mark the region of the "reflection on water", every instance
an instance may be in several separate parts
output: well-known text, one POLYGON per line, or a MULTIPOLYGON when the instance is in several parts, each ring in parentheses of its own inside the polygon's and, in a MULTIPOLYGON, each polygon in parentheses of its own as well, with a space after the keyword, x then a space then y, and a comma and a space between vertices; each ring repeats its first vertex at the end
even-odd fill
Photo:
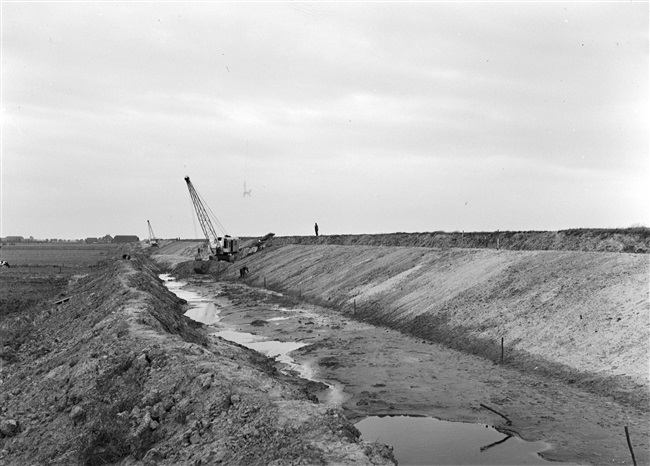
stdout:
POLYGON ((294 364, 293 359, 288 356, 288 353, 306 345, 305 343, 293 342, 285 342, 273 340, 268 340, 264 337, 249 333, 230 330, 224 330, 211 334, 237 343, 257 351, 275 359, 280 362, 288 364, 294 364))
POLYGON ((170 274, 162 274, 158 276, 163 280, 166 287, 178 297, 187 301, 189 308, 184 315, 185 315, 196 321, 201 322, 207 325, 213 324, 220 321, 219 312, 211 299, 205 298, 195 291, 184 289, 187 283, 180 281, 176 281, 170 274))
MULTIPOLYGON (((306 343, 269 340, 265 337, 245 332, 225 329, 211 334, 257 351, 285 365, 284 373, 293 373, 305 379, 320 381, 313 377, 313 370, 311 366, 297 363, 289 356, 290 352, 307 345, 306 343)), ((179 297, 186 300, 191 308, 184 314, 196 321, 209 325, 220 321, 219 311, 212 301, 193 291, 184 289, 187 283, 177 280, 169 274, 161 274, 160 277, 167 288, 179 297)), ((343 385, 339 383, 330 383, 322 381, 329 388, 318 394, 320 402, 329 406, 335 405, 340 406, 349 396, 345 394, 343 385)), ((267 319, 271 322, 276 322, 292 318, 285 316, 279 316, 267 319)), ((298 311, 278 307, 276 311, 296 313, 298 311)), ((306 314, 311 319, 319 316, 306 314)))
POLYGON ((241 332, 230 330, 223 330, 212 334, 255 350, 288 366, 288 370, 297 372, 302 375, 302 367, 291 358, 288 353, 306 345, 305 343, 295 342, 285 342, 273 340, 269 340, 264 337, 245 332, 241 332))
MULTIPOLYGON (((306 343, 273 341, 260 336, 249 333, 230 330, 223 330, 212 334, 255 350, 288 366, 290 370, 302 373, 302 367, 296 363, 287 353, 306 345, 306 343)), ((187 283, 175 280, 170 274, 159 275, 166 287, 180 298, 185 299, 190 307, 185 315, 196 321, 209 325, 220 321, 219 312, 212 300, 204 297, 195 291, 184 289, 187 283)), ((286 317, 278 317, 268 320, 281 320, 286 317)))
POLYGON ((388 444, 394 446, 394 454, 400 465, 448 465, 452 464, 471 465, 544 465, 551 464, 535 454, 547 449, 549 445, 543 442, 527 442, 517 437, 501 433, 495 429, 486 425, 444 421, 427 417, 391 416, 371 416, 354 425, 361 431, 363 440, 388 444))

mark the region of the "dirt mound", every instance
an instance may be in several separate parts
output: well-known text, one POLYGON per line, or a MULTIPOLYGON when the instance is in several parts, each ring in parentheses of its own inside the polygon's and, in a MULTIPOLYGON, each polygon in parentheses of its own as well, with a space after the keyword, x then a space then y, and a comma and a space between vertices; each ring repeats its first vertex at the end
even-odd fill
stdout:
POLYGON ((542 371, 593 391, 646 410, 648 405, 649 305, 649 260, 648 255, 551 251, 545 252, 524 252, 469 249, 443 249, 363 246, 287 245, 268 249, 226 269, 223 276, 230 277, 234 268, 245 264, 251 272, 247 282, 296 294, 315 303, 335 308, 361 319, 393 328, 470 353, 500 362, 503 337, 505 362, 527 370, 542 371))
POLYGON ((183 316, 183 302, 166 290, 157 276, 158 271, 146 258, 134 250, 130 260, 113 259, 71 282, 66 294, 69 299, 56 304, 48 299, 31 312, 33 330, 8 359, 3 355, 1 370, 0 457, 1 464, 274 464, 392 464, 390 451, 384 446, 359 442, 357 431, 337 409, 329 409, 313 402, 305 381, 279 374, 268 358, 224 340, 208 338, 202 326, 183 316))
POLYGON ((204 245, 204 242, 196 241, 176 241, 172 242, 164 242, 162 246, 156 249, 151 251, 151 255, 156 258, 156 262, 170 268, 174 268, 179 264, 195 257, 198 249, 204 245))
POLYGON ((310 245, 322 244, 343 245, 389 246, 447 248, 482 248, 517 250, 549 250, 646 253, 650 250, 650 228, 639 227, 623 229, 579 229, 555 231, 452 232, 408 233, 400 233, 361 235, 295 236, 273 238, 272 244, 279 245, 297 244, 310 245))

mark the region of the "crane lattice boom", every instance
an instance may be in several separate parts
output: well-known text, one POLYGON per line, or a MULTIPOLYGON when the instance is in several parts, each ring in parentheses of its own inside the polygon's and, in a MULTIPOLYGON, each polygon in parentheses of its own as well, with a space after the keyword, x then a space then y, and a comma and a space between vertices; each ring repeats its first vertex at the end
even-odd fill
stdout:
MULTIPOLYGON (((207 241, 208 241, 211 255, 217 258, 217 260, 223 260, 233 262, 239 250, 239 239, 231 237, 226 234, 224 238, 218 236, 209 216, 205 205, 198 193, 191 182, 189 176, 185 176, 185 180, 200 224, 207 241)), ((214 220, 220 225, 217 219, 214 220)))
POLYGON ((196 190, 190 180, 189 176, 184 177, 196 212, 201 227, 211 249, 216 249, 219 244, 219 238, 209 218, 207 211, 196 190))

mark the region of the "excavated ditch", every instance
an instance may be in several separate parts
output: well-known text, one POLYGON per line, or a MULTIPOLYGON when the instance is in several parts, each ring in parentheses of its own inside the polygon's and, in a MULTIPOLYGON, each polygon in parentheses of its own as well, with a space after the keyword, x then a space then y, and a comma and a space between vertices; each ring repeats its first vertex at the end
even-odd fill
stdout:
MULTIPOLYGON (((390 416, 367 416, 354 425, 361 433, 361 438, 369 442, 387 443, 393 448, 396 460, 402 465, 487 464, 499 465, 522 464, 542 465, 550 463, 536 454, 552 447, 544 442, 526 442, 512 433, 501 433, 489 425, 460 422, 450 422, 423 416, 404 416, 395 414, 390 416)), ((302 365, 289 354, 310 344, 305 342, 272 339, 272 335, 280 333, 284 338, 291 338, 291 333, 281 332, 281 326, 291 319, 311 318, 315 322, 313 331, 318 332, 320 339, 326 339, 333 332, 331 319, 317 314, 314 310, 290 309, 276 305, 271 308, 276 316, 265 315, 263 320, 258 319, 251 321, 258 329, 252 333, 241 330, 242 316, 247 320, 258 314, 255 308, 235 306, 225 298, 219 284, 213 285, 212 289, 201 287, 188 287, 186 282, 176 281, 168 274, 160 275, 168 289, 189 302, 185 315, 210 326, 210 334, 242 345, 255 350, 275 360, 282 371, 327 384, 329 388, 318 392, 319 401, 327 406, 344 404, 351 396, 342 384, 318 379, 318 372, 306 360, 302 365), (221 298, 217 303, 208 298, 216 292, 221 298), (261 329, 266 323, 272 328, 273 332, 261 329), (230 317, 222 318, 222 312, 230 317)), ((238 289, 239 299, 246 293, 257 294, 254 290, 239 285, 238 289)), ((337 320, 336 327, 355 324, 345 318, 337 320)), ((410 344, 408 337, 404 337, 405 347, 392 349, 408 352, 410 344)), ((364 332, 384 333, 380 329, 365 325, 364 332)), ((374 364, 380 366, 386 363, 375 357, 374 364)))
MULTIPOLYGON (((345 316, 355 324, 334 323, 328 336, 322 339, 311 320, 296 322, 286 330, 293 340, 311 343, 293 352, 294 359, 313 368, 320 380, 338 381, 353 395, 343 404, 349 419, 356 423, 369 416, 420 415, 446 420, 493 425, 502 433, 515 433, 527 441, 545 441, 553 447, 541 453, 544 459, 585 464, 627 464, 632 459, 624 430, 627 426, 638 463, 650 462, 650 441, 648 369, 650 335, 646 317, 650 314, 649 283, 650 259, 647 255, 572 251, 516 251, 442 248, 332 245, 324 236, 315 244, 269 244, 265 250, 241 257, 236 264, 215 264, 205 279, 220 281, 235 304, 253 309, 237 323, 243 332, 260 332, 251 322, 271 318, 264 293, 274 290, 288 299, 322 308, 333 318, 345 316), (238 290, 242 283, 256 287, 261 293, 248 303, 238 290), (408 351, 401 351, 397 341, 405 332, 413 337, 408 351), (385 333, 367 332, 363 325, 378 325, 385 333), (238 268, 246 266, 251 273, 244 279, 239 278, 238 268), (391 362, 385 366, 375 364, 379 357, 391 362)), ((163 249, 164 260, 181 276, 192 277, 181 243, 163 249)))

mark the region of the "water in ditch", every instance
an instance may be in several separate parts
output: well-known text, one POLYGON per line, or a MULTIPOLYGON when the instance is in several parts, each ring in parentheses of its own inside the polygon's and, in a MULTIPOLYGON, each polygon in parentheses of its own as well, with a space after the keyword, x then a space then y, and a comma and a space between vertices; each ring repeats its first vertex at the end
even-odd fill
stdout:
POLYGON ((187 301, 190 307, 185 315, 196 321, 209 325, 219 321, 218 309, 212 300, 203 296, 197 292, 186 288, 187 283, 177 280, 169 274, 162 274, 158 276, 163 280, 166 287, 178 297, 187 301))
POLYGON ((545 442, 527 442, 518 437, 502 433, 487 425, 444 421, 428 417, 398 416, 371 416, 355 424, 362 434, 362 440, 392 445, 394 454, 400 466, 411 465, 545 465, 551 464, 536 454, 550 448, 545 442))
MULTIPOLYGON (((302 377, 310 379, 311 370, 297 363, 289 356, 290 352, 305 345, 305 343, 270 340, 262 336, 227 329, 211 333, 214 335, 250 348, 259 352, 285 365, 285 372, 294 372, 302 377)), ((219 309, 210 298, 206 298, 196 291, 186 289, 187 283, 178 281, 168 274, 161 274, 160 277, 168 289, 179 297, 187 301, 189 307, 185 315, 196 321, 209 325, 220 322, 219 309)), ((289 317, 278 317, 269 321, 283 320, 289 317)), ((328 395, 328 399, 334 399, 333 395, 328 395)))
MULTIPOLYGON (((545 442, 527 442, 517 437, 502 433, 487 425, 444 421, 429 417, 398 416, 370 416, 355 424, 363 440, 391 445, 394 449, 394 454, 400 465, 448 465, 452 464, 483 465, 546 465, 550 463, 536 454, 550 447, 545 442)), ((290 352, 307 344, 299 342, 286 342, 271 340, 259 335, 227 329, 222 329, 212 334, 255 350, 281 363, 286 367, 285 371, 315 381, 313 368, 299 363, 289 356, 290 352)), ((163 274, 161 278, 168 289, 188 302, 189 308, 184 315, 208 325, 220 322, 219 309, 212 300, 201 295, 198 291, 188 290, 184 282, 175 280, 171 275, 163 274)), ((329 387, 325 392, 318 394, 319 401, 326 405, 341 406, 348 398, 343 385, 329 381, 321 381, 329 387)), ((282 321, 292 317, 278 316, 268 321, 282 321)))

